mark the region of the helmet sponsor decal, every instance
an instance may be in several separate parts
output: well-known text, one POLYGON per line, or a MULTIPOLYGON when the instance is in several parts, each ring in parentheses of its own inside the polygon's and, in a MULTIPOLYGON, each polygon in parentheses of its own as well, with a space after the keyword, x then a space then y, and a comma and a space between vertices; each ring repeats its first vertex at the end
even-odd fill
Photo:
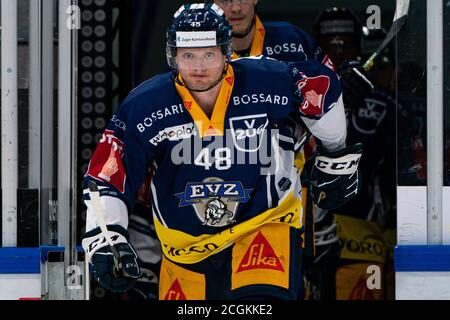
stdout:
POLYGON ((176 45, 178 48, 189 47, 209 47, 217 45, 217 40, 216 31, 197 31, 193 32, 178 31, 176 34, 176 45))

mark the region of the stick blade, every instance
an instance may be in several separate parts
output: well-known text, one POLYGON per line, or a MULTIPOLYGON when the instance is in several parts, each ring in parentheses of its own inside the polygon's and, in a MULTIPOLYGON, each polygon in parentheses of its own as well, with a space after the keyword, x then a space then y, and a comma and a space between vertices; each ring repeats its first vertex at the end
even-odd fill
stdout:
POLYGON ((397 0, 396 5, 396 10, 394 18, 394 22, 395 21, 407 15, 409 10, 410 2, 410 0, 397 0))
POLYGON ((370 70, 373 65, 376 58, 387 46, 397 35, 402 27, 405 23, 407 19, 408 9, 409 11, 410 0, 397 0, 396 5, 396 11, 394 17, 393 23, 385 39, 375 52, 365 63, 363 67, 366 72, 370 70))

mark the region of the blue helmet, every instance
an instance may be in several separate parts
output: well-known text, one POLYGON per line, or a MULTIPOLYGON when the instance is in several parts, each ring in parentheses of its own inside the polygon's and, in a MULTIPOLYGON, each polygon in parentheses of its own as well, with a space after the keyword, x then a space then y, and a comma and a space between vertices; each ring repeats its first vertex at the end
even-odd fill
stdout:
POLYGON ((174 14, 174 18, 167 31, 167 38, 166 51, 167 61, 170 67, 176 69, 176 64, 175 59, 176 53, 176 49, 182 47, 205 47, 220 46, 224 55, 231 60, 232 51, 232 29, 225 16, 223 10, 219 8, 215 3, 207 3, 185 4, 174 14))

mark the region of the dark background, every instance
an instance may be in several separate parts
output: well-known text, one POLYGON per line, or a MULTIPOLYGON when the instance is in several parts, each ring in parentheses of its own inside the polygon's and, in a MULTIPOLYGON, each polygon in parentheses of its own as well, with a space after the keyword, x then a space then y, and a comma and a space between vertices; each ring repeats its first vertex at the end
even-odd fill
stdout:
MULTIPOLYGON (((174 12, 184 3, 188 2, 193 3, 202 1, 153 1, 131 0, 133 16, 132 20, 133 84, 137 85, 144 80, 164 70, 165 60, 165 31, 171 20, 174 12)), ((309 32, 317 15, 323 10, 330 7, 347 7, 353 9, 364 22, 367 18, 366 10, 369 5, 377 5, 381 8, 382 26, 388 29, 391 25, 395 9, 395 1, 389 0, 298 0, 260 0, 258 10, 262 21, 287 21, 309 32)))
MULTIPOLYGON (((99 72, 104 72, 104 79, 101 83, 93 81, 89 82, 79 80, 79 115, 78 194, 81 199, 81 180, 97 140, 107 122, 120 103, 132 88, 166 69, 165 54, 165 33, 174 13, 182 3, 200 1, 162 0, 78 0, 82 10, 105 10, 107 19, 101 23, 93 19, 88 22, 82 19, 79 46, 79 75, 88 70, 94 77, 99 72), (100 53, 93 50, 89 53, 83 52, 82 41, 87 40, 94 43, 99 39, 93 34, 83 38, 83 28, 90 26, 93 29, 102 23, 106 29, 106 33, 101 40, 106 42, 106 50, 100 53), (82 56, 105 57, 107 64, 103 66, 84 68, 81 62, 82 56), (105 90, 102 95, 83 98, 83 87, 90 87, 94 91, 103 86, 105 90)), ((364 23, 368 17, 367 6, 377 5, 381 8, 382 27, 390 29, 395 9, 395 1, 391 0, 260 0, 258 13, 263 21, 287 21, 310 33, 315 18, 321 11, 332 6, 352 8, 364 23)), ((408 22, 402 30, 398 39, 397 54, 397 63, 412 62, 412 66, 421 72, 426 72, 426 0, 412 0, 408 22)), ((20 192, 19 199, 31 199, 20 201, 22 206, 19 217, 21 245, 34 245, 37 239, 36 232, 27 232, 31 229, 35 230, 38 221, 36 209, 36 191, 26 189, 28 178, 27 174, 28 160, 28 135, 27 126, 21 125, 19 129, 19 187, 25 190, 20 192)), ((18 0, 19 74, 19 115, 22 120, 28 117, 28 35, 29 31, 28 0, 18 0)), ((450 186, 450 78, 450 5, 444 0, 444 62, 445 66, 444 79, 444 91, 445 111, 443 120, 445 125, 445 184, 450 186)), ((426 144, 426 118, 424 113, 426 104, 426 78, 418 79, 411 68, 409 73, 402 77, 412 83, 399 82, 399 92, 405 87, 406 94, 413 97, 422 110, 413 110, 410 103, 405 104, 408 112, 412 111, 413 115, 406 118, 408 127, 420 128, 419 133, 426 144)), ((405 161, 398 161, 398 185, 426 185, 426 179, 418 181, 413 173, 412 180, 409 176, 410 164, 405 165, 405 161)), ((76 209, 79 213, 78 228, 81 234, 84 223, 84 206, 80 200, 76 209)), ((397 141, 408 144, 409 133, 399 127, 397 141)), ((55 54, 57 49, 57 28, 55 28, 55 54)), ((408 161, 413 157, 410 152, 405 154, 408 161)), ((55 100, 55 120, 58 107, 55 100)), ((55 85, 55 97, 58 90, 55 85)), ((57 9, 55 0, 55 13, 57 9)))

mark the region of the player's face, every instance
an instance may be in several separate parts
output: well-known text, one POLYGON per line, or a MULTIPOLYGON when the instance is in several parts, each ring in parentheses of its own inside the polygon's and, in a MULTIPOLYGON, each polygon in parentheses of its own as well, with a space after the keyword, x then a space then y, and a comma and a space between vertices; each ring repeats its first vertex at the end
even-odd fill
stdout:
POLYGON ((359 52, 359 47, 357 43, 357 39, 352 35, 332 35, 328 36, 325 36, 318 40, 320 46, 326 53, 334 64, 335 66, 339 66, 347 60, 354 59, 358 58, 359 52))
POLYGON ((216 46, 217 47, 199 48, 178 48, 177 53, 176 60, 179 72, 182 78, 187 85, 189 87, 196 90, 203 90, 209 87, 221 77, 225 64, 226 58, 221 51, 220 47, 216 46))
POLYGON ((253 19, 255 12, 255 7, 258 1, 259 0, 215 0, 215 2, 224 12, 227 18, 233 29, 233 35, 246 35, 251 29, 253 25, 253 19))

